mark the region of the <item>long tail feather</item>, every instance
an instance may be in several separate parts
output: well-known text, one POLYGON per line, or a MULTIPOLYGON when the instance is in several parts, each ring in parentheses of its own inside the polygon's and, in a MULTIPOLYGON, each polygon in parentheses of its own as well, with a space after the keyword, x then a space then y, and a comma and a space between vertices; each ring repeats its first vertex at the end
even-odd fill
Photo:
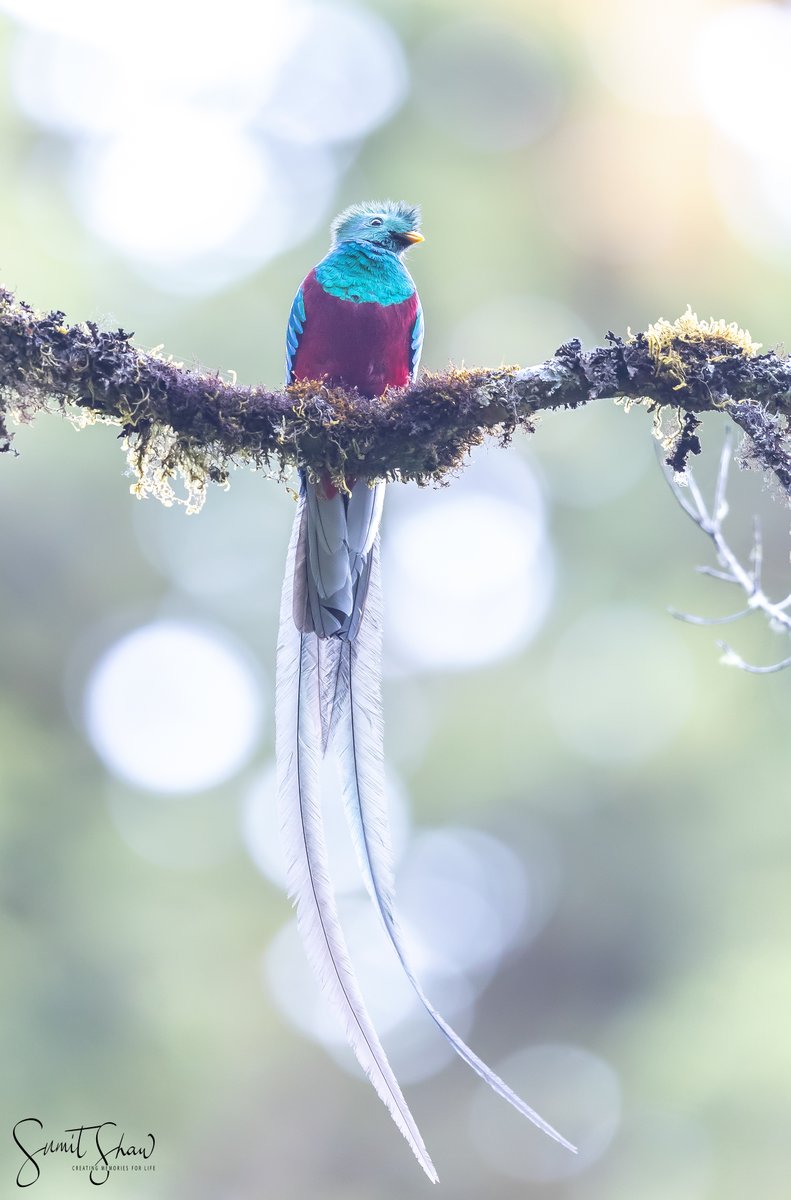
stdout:
POLYGON ((371 552, 381 519, 385 488, 383 482, 370 487, 364 479, 355 482, 346 496, 304 479, 303 486, 305 503, 297 551, 296 625, 303 630, 315 630, 319 636, 319 697, 322 743, 322 753, 326 753, 337 704, 341 704, 347 674, 342 670, 343 642, 356 639, 365 608, 371 565, 371 552))
POLYGON ((322 985, 342 1015, 348 1042, 430 1180, 437 1182, 435 1170, 365 1008, 339 922, 335 898, 329 878, 318 787, 318 768, 320 745, 318 637, 297 627, 294 610, 295 586, 294 581, 303 504, 301 500, 292 535, 282 596, 277 662, 276 709, 279 805, 286 852, 290 894, 295 898, 299 927, 312 965, 322 985))
POLYGON ((336 706, 339 710, 343 704, 342 697, 346 687, 347 673, 344 667, 343 651, 345 643, 339 638, 319 639, 318 647, 319 665, 319 704, 321 735, 321 748, 322 756, 326 753, 335 719, 336 706))
POLYGON ((333 727, 333 739, 341 761, 345 809, 366 885, 404 970, 421 1003, 459 1056, 483 1078, 485 1082, 541 1130, 573 1152, 577 1149, 527 1104, 473 1052, 431 1004, 410 964, 394 910, 393 874, 385 796, 381 678, 382 627, 378 538, 371 553, 371 569, 365 613, 356 640, 342 643, 341 673, 342 681, 337 690, 333 727))

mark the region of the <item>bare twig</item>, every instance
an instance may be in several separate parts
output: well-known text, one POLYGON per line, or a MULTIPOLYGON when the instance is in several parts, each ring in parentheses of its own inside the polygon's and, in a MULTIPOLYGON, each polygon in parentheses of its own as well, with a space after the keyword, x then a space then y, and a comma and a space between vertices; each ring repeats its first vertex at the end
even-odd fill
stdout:
POLYGON ((723 652, 720 661, 725 665, 731 665, 750 673, 757 674, 767 674, 779 672, 791 666, 791 657, 769 665, 763 666, 751 664, 747 662, 725 642, 720 641, 716 644, 723 652))
POLYGON ((707 626, 732 623, 750 614, 753 610, 749 608, 743 609, 731 614, 720 617, 703 617, 692 615, 676 609, 671 606, 667 610, 674 618, 692 624, 703 626, 707 626))
MULTIPOLYGON (((726 582, 738 584, 747 595, 747 608, 723 617, 699 617, 673 609, 669 610, 675 618, 697 625, 715 625, 735 622, 757 611, 763 612, 774 630, 791 633, 791 617, 786 610, 791 604, 791 594, 778 604, 769 599, 762 587, 763 546, 760 522, 756 516, 754 523, 753 545, 750 554, 751 567, 744 567, 729 545, 723 533, 722 524, 728 512, 727 495, 727 481, 733 450, 733 435, 728 431, 722 447, 712 505, 710 511, 692 472, 687 472, 687 481, 692 502, 687 499, 672 472, 666 471, 666 478, 680 506, 712 542, 721 570, 705 566, 697 567, 698 571, 726 582)), ((755 666, 748 663, 725 642, 717 642, 723 653, 723 662, 753 673, 773 673, 791 665, 791 658, 766 666, 755 666)))
POLYGON ((738 583, 738 580, 732 575, 704 565, 700 565, 695 568, 698 573, 727 582, 734 583, 738 583))

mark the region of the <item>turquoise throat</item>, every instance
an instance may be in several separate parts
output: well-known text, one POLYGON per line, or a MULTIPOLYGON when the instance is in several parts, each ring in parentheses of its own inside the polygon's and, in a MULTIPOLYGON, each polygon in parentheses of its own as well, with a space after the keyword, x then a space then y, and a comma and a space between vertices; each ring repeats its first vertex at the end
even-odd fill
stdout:
POLYGON ((326 292, 342 299, 359 303, 372 302, 387 306, 403 302, 415 292, 415 286, 413 280, 397 256, 389 251, 360 242, 346 242, 330 252, 315 268, 316 278, 326 292))

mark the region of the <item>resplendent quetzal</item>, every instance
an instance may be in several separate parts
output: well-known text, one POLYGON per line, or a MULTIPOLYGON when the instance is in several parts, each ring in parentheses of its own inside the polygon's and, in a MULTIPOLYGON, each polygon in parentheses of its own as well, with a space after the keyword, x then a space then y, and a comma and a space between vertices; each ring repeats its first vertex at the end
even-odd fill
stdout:
MULTIPOLYGON (((329 875, 318 788, 318 762, 331 741, 341 764, 345 808, 365 884, 406 974, 424 1007, 455 1050, 489 1085, 544 1131, 571 1149, 570 1145, 471 1051, 429 1002, 411 967, 395 915, 392 865, 385 798, 381 680, 381 600, 379 570, 379 530, 385 483, 347 478, 345 493, 324 476, 315 479, 302 472, 301 492, 289 549, 283 593, 277 663, 277 749, 279 798, 291 893, 295 899, 299 925, 312 966, 342 1016, 350 1045, 431 1180, 438 1177, 368 1014, 346 948, 329 875)), ((422 240, 418 207, 388 200, 351 206, 335 218, 330 252, 305 278, 294 299, 287 326, 286 382, 310 379, 355 388, 365 397, 379 397, 389 387, 407 386, 417 371, 423 340, 423 315, 414 283, 402 260, 405 250, 422 240)))

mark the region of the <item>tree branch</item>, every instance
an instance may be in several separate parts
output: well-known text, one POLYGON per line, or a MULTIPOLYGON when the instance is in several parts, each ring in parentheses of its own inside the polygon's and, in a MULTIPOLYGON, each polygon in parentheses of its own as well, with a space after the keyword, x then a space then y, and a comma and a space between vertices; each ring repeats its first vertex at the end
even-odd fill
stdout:
POLYGON ((93 323, 67 325, 62 311, 42 315, 0 288, 0 450, 10 450, 12 437, 6 418, 29 421, 39 412, 58 410, 80 425, 100 420, 118 425, 137 479, 135 491, 173 502, 172 478, 180 475, 186 482, 189 507, 199 508, 208 481, 226 483, 231 466, 246 463, 279 475, 294 463, 316 471, 327 470, 340 483, 346 476, 438 482, 460 467, 470 448, 492 433, 506 445, 517 428, 533 431, 536 414, 545 409, 575 408, 601 397, 643 404, 656 413, 672 410, 677 416, 669 435, 655 425, 673 470, 682 472, 690 454, 699 453, 699 413, 726 410, 747 434, 746 461, 773 473, 791 497, 791 445, 787 431, 791 407, 791 359, 759 351, 744 331, 723 322, 702 322, 690 311, 673 323, 662 321, 625 340, 608 333, 607 345, 584 351, 576 339, 562 346, 553 357, 535 367, 462 370, 423 374, 413 385, 376 400, 316 382, 301 382, 281 391, 244 387, 217 374, 201 374, 156 353, 136 349, 125 331, 102 331, 93 323))

